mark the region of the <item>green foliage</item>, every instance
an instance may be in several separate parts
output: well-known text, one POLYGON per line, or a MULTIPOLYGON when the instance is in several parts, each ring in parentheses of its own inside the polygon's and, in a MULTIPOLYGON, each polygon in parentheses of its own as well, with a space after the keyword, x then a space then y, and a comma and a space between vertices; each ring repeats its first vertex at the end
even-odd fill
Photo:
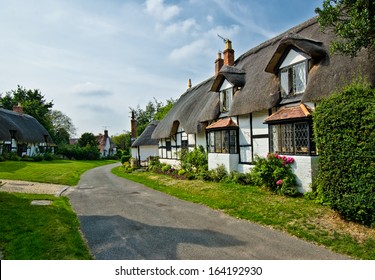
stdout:
POLYGON ((207 171, 204 177, 205 180, 210 181, 217 182, 221 182, 227 179, 228 177, 228 173, 224 165, 222 164, 220 165, 218 165, 217 168, 207 171))
POLYGON ((123 162, 122 164, 122 168, 125 173, 132 173, 133 171, 133 169, 130 162, 128 161, 130 160, 123 162))
POLYGON ((162 169, 162 172, 166 173, 167 172, 172 168, 171 165, 167 164, 163 166, 162 165, 161 171, 162 169))
POLYGON ((375 151, 374 147, 375 139, 375 90, 364 82, 358 81, 321 102, 314 113, 314 126, 316 141, 320 156, 319 161, 319 172, 317 192, 319 201, 327 203, 334 209, 338 210, 346 219, 353 220, 368 225, 375 225, 375 151))
POLYGON ((145 108, 146 109, 141 109, 138 105, 136 109, 130 107, 130 112, 134 112, 135 118, 137 125, 137 135, 139 136, 145 129, 150 122, 154 120, 161 120, 169 111, 173 106, 175 104, 176 100, 171 99, 167 100, 167 104, 165 106, 163 102, 159 102, 155 97, 153 101, 149 101, 145 108))
POLYGON ((289 196, 294 196, 298 195, 297 186, 295 176, 292 170, 291 166, 294 162, 294 158, 283 156, 276 154, 268 154, 267 158, 262 158, 258 157, 255 161, 255 166, 251 171, 254 180, 256 184, 263 185, 276 192, 282 194, 289 196))
POLYGON ((115 136, 112 137, 112 141, 116 144, 118 150, 121 150, 124 155, 130 155, 131 153, 131 132, 128 132, 115 136))
POLYGON ((208 169, 208 157, 207 153, 204 149, 200 144, 197 148, 196 146, 193 151, 183 150, 181 152, 180 158, 181 168, 188 172, 189 173, 194 174, 198 174, 196 175, 206 172, 208 169))
POLYGON ((355 56, 362 48, 375 48, 375 19, 374 15, 375 5, 375 0, 324 0, 322 8, 318 8, 314 11, 319 15, 318 20, 322 30, 328 29, 332 29, 338 38, 338 40, 332 42, 331 48, 331 52, 337 53, 341 53, 345 55, 355 56))
POLYGON ((98 145, 98 141, 94 134, 92 133, 86 132, 85 134, 84 132, 78 140, 78 145, 81 147, 87 147, 85 146, 93 147, 97 147, 98 145))
POLYGON ((95 146, 87 146, 81 147, 77 145, 66 145, 61 147, 60 147, 57 153, 69 159, 84 160, 96 160, 100 158, 100 153, 99 149, 95 146))
POLYGON ((125 162, 129 162, 131 158, 131 155, 123 155, 121 158, 121 163, 124 164, 125 162))

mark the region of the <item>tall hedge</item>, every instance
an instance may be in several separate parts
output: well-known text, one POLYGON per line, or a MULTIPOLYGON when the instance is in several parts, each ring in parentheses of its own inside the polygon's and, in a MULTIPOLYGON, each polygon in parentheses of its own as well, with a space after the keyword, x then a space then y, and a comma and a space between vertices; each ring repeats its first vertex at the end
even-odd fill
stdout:
POLYGON ((317 107, 313 117, 316 142, 319 152, 319 170, 317 192, 319 200, 327 203, 345 218, 371 226, 375 226, 375 89, 365 82, 354 82, 354 83, 321 102, 317 107))

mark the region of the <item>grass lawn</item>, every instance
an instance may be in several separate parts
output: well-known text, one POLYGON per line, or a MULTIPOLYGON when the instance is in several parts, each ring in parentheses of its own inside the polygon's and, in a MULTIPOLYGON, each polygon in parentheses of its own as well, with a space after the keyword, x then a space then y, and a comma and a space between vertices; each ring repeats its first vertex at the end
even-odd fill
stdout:
POLYGON ((244 219, 287 232, 292 235, 329 248, 336 252, 348 255, 356 259, 375 259, 375 230, 353 223, 342 220, 337 213, 327 207, 315 203, 303 197, 293 198, 277 195, 263 188, 225 183, 215 183, 196 180, 191 181, 174 179, 169 176, 146 172, 135 172, 127 174, 122 171, 122 167, 118 167, 111 170, 114 174, 143 184, 149 187, 169 194, 185 200, 206 205, 212 208, 220 210, 234 217, 244 219))
POLYGON ((48 183, 60 184, 72 186, 77 185, 81 174, 92 168, 116 162, 116 161, 105 160, 87 161, 59 160, 55 160, 51 161, 32 162, 20 161, 10 161, 0 162, 0 179, 18 180, 48 183))
MULTIPOLYGON (((47 260, 54 259, 62 260, 67 259, 92 259, 79 231, 79 223, 76 214, 72 211, 68 197, 56 197, 51 195, 29 194, 13 194, 0 192, 0 247, 5 259, 28 259, 26 260, 37 259, 47 260), (32 200, 41 200, 43 199, 51 200, 54 204, 47 206, 38 206, 30 205, 32 200)), ((77 185, 81 174, 92 168, 116 162, 106 160, 88 161, 55 160, 51 161, 34 162, 12 161, 0 162, 0 179, 21 180, 48 183, 62 184, 72 186, 77 185)))
POLYGON ((0 247, 4 255, 5 259, 28 260, 72 260, 79 259, 88 260, 92 258, 79 232, 79 222, 75 214, 71 208, 67 197, 57 197, 50 195, 13 194, 0 192, 0 247), (44 199, 53 201, 52 205, 46 206, 35 206, 30 204, 32 200, 40 200, 44 199))

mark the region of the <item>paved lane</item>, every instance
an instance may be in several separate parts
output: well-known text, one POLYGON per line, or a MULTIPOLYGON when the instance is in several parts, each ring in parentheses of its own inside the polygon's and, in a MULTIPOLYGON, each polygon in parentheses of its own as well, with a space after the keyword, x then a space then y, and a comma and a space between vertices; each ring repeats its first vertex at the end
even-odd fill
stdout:
POLYGON ((81 229, 87 240, 91 251, 96 259, 140 259, 251 259, 345 259, 346 257, 274 230, 245 221, 232 218, 220 212, 201 205, 183 201, 133 182, 118 177, 109 172, 115 165, 109 165, 90 170, 83 175, 77 187, 69 191, 71 203, 81 222, 81 229))

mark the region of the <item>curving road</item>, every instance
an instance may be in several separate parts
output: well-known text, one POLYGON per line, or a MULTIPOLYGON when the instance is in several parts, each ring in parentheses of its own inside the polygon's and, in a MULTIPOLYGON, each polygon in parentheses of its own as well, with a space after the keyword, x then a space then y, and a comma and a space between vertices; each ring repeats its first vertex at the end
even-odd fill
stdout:
POLYGON ((72 205, 80 220, 82 232, 87 240, 90 250, 96 259, 119 260, 166 259, 170 260, 181 259, 188 260, 213 259, 256 259, 260 260, 275 259, 346 259, 346 257, 277 231, 242 220, 235 219, 220 212, 201 205, 183 201, 146 187, 142 185, 113 175, 110 170, 116 165, 108 165, 90 170, 83 175, 77 187, 70 190, 68 194, 72 205))

